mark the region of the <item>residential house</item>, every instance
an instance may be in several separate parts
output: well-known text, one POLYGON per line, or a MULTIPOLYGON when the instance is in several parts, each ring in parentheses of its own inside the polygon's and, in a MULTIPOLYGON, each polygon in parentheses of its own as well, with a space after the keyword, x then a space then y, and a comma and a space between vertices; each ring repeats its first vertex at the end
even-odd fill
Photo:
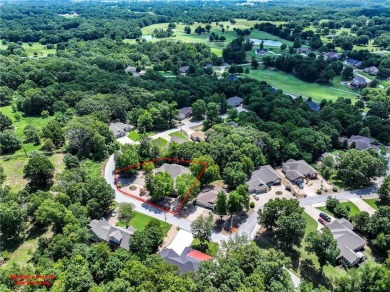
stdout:
POLYGON ((317 179, 317 176, 318 172, 305 161, 303 160, 299 160, 297 161, 293 159, 289 159, 288 161, 282 164, 282 170, 286 177, 288 179, 292 182, 304 182, 302 181, 306 178, 311 179, 317 179))
POLYGON ((89 229, 92 235, 91 240, 98 242, 102 241, 106 242, 111 246, 115 248, 119 247, 124 249, 129 250, 129 240, 136 230, 131 226, 127 229, 109 224, 107 220, 103 218, 99 220, 92 220, 89 224, 89 229))
POLYGON ((164 172, 164 171, 169 173, 170 176, 174 179, 184 173, 191 174, 191 172, 187 167, 177 164, 173 163, 173 164, 164 163, 163 165, 159 167, 154 170, 154 173, 164 172))
POLYGON ((189 66, 184 66, 179 68, 179 73, 183 74, 187 74, 189 70, 189 66))
POLYGON ((357 67, 359 67, 362 63, 363 62, 350 58, 349 58, 344 62, 348 65, 351 65, 357 67))
POLYGON ((214 190, 206 189, 198 195, 196 199, 196 205, 213 210, 215 209, 217 196, 219 191, 215 189, 214 190))
POLYGON ((113 122, 109 124, 109 128, 113 133, 116 139, 117 138, 123 137, 127 135, 127 132, 129 132, 135 128, 131 125, 126 124, 118 121, 119 122, 113 122))
POLYGON ((381 151, 380 150, 378 146, 374 144, 375 142, 374 140, 368 137, 366 137, 358 135, 352 135, 349 139, 344 139, 340 141, 342 142, 345 140, 347 140, 349 148, 350 147, 354 146, 357 150, 367 150, 372 148, 373 149, 377 151, 381 151))
POLYGON ((298 48, 297 51, 298 54, 307 54, 311 52, 311 48, 306 48, 300 47, 302 48, 298 48))
POLYGON ((312 101, 307 101, 306 103, 312 111, 320 111, 321 107, 319 103, 312 101))
POLYGON ((327 225, 337 243, 337 245, 340 250, 340 254, 337 259, 339 260, 349 267, 356 265, 364 259, 364 255, 359 251, 362 251, 366 242, 365 240, 356 234, 353 230, 353 225, 346 219, 342 218, 333 221, 327 225))
POLYGON ((234 81, 238 80, 238 77, 235 75, 229 75, 229 77, 228 77, 230 81, 234 81))
POLYGON ((185 247, 181 254, 178 254, 175 250, 170 248, 166 248, 161 251, 160 256, 168 262, 172 264, 178 266, 180 274, 187 272, 196 272, 199 267, 200 262, 210 260, 212 259, 212 257, 199 251, 193 249, 189 247, 185 247))
POLYGON ((367 86, 367 82, 365 78, 361 76, 355 75, 354 79, 350 82, 350 86, 353 88, 363 88, 367 86))
POLYGON ((252 173, 250 178, 246 183, 248 186, 249 192, 259 194, 267 192, 269 188, 273 185, 280 185, 282 179, 280 175, 269 165, 265 165, 256 170, 252 173))
POLYGON ((258 55, 262 55, 267 54, 268 50, 264 48, 263 49, 259 48, 255 50, 255 54, 258 55))
POLYGON ((372 75, 376 76, 378 74, 379 70, 377 67, 373 66, 369 67, 368 67, 363 70, 366 73, 370 75, 372 75))
POLYGON ((180 109, 179 110, 178 116, 180 120, 182 120, 186 118, 189 118, 192 114, 192 107, 184 107, 180 109))
POLYGON ((234 107, 238 107, 242 105, 243 101, 244 100, 240 97, 238 96, 234 96, 229 98, 228 97, 227 102, 228 106, 234 107))
POLYGON ((226 124, 231 126, 235 128, 238 128, 238 124, 236 122, 232 121, 228 121, 227 123, 226 121, 226 124))
POLYGON ((191 134, 191 139, 195 142, 200 142, 205 141, 206 137, 205 133, 201 131, 195 131, 195 132, 191 134))
POLYGON ((324 54, 326 60, 336 60, 340 58, 339 54, 336 52, 329 52, 324 54))

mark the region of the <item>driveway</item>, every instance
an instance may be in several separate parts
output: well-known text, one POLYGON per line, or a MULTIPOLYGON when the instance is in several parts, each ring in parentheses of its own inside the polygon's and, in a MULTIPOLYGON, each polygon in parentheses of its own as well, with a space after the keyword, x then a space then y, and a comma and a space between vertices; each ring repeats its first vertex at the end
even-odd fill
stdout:
MULTIPOLYGON (((317 230, 319 230, 323 228, 324 226, 318 222, 319 215, 321 211, 312 206, 304 206, 304 208, 305 212, 317 222, 317 230)), ((335 218, 331 217, 333 221, 333 219, 335 218)))
POLYGON ((181 255, 184 249, 187 247, 191 246, 193 239, 192 233, 184 230, 180 230, 175 237, 169 246, 166 247, 172 249, 179 255, 181 255))
POLYGON ((366 202, 359 198, 349 198, 348 200, 353 203, 358 207, 360 211, 364 211, 372 215, 374 214, 376 210, 366 203, 366 202))

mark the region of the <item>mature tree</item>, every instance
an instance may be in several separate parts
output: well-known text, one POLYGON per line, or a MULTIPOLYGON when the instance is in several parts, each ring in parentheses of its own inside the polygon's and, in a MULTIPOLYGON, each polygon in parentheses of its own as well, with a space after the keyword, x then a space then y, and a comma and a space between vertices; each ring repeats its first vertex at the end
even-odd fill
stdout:
POLYGON ((219 166, 215 164, 215 163, 212 157, 208 155, 203 155, 205 156, 200 156, 192 160, 194 161, 190 164, 190 169, 193 175, 193 176, 198 178, 201 173, 203 172, 203 174, 200 179, 200 180, 203 185, 207 185, 216 180, 219 180, 220 178, 219 170, 219 166), (202 171, 206 168, 204 172, 202 171))
POLYGON ((15 151, 21 148, 23 146, 22 145, 21 141, 20 141, 12 130, 5 130, 2 132, 0 132, 0 154, 10 153, 15 151))
POLYGON ((20 234, 25 228, 27 220, 27 214, 25 209, 15 202, 0 202, 0 232, 4 240, 13 238, 13 239, 17 238, 20 234))
POLYGON ((225 182, 229 187, 233 189, 242 184, 247 180, 247 176, 244 171, 243 168, 243 164, 239 162, 228 162, 225 167, 223 173, 223 178, 225 182))
POLYGON ((170 173, 163 171, 165 172, 160 172, 155 175, 149 175, 146 179, 146 187, 150 193, 152 199, 155 200, 159 200, 172 194, 174 187, 174 182, 172 178, 169 174, 170 173))
POLYGON ((386 176, 381 186, 379 187, 378 192, 380 198, 385 201, 389 201, 390 199, 390 176, 386 176))
POLYGON ((146 175, 147 174, 148 174, 152 172, 155 168, 155 166, 153 162, 148 162, 143 165, 143 169, 146 175))
POLYGON ((1 112, 0 113, 0 132, 6 129, 12 128, 12 121, 9 117, 5 115, 1 112))
POLYGON ((256 70, 257 68, 258 70, 259 64, 259 63, 254 56, 253 58, 252 56, 251 65, 252 69, 256 70))
POLYGON ((352 80, 354 77, 353 68, 349 66, 346 66, 343 70, 341 74, 342 80, 352 80))
POLYGON ((80 162, 77 156, 72 155, 68 153, 64 156, 63 161, 65 165, 66 169, 78 168, 80 166, 80 162))
POLYGON ((376 154, 369 151, 361 151, 354 149, 349 149, 341 154, 337 168, 338 170, 338 175, 341 180, 346 186, 353 187, 359 187, 366 186, 370 184, 371 180, 382 175, 385 167, 383 162, 378 158, 376 154))
POLYGON ((25 166, 23 171, 24 175, 23 177, 29 181, 29 186, 34 189, 46 188, 51 185, 54 174, 54 166, 48 158, 43 155, 35 154, 30 158, 28 162, 25 166))
POLYGON ((222 221, 222 217, 228 213, 228 203, 226 194, 224 191, 220 191, 217 196, 216 203, 216 210, 215 208, 216 214, 218 214, 221 218, 222 221))
POLYGON ((138 170, 138 166, 137 166, 140 162, 140 158, 139 156, 137 147, 134 145, 129 144, 125 144, 120 151, 116 152, 114 157, 115 161, 116 169, 118 169, 120 174, 128 175, 132 175, 136 173, 138 170))
POLYGON ((14 91, 10 88, 6 86, 0 86, 0 106, 3 106, 11 104, 12 102, 13 95, 14 91))
POLYGON ((65 136, 64 131, 60 124, 56 121, 50 121, 42 130, 42 135, 44 138, 51 139, 55 146, 58 147, 64 145, 65 141, 65 136))
POLYGON ((144 110, 142 114, 138 117, 137 121, 137 125, 140 132, 144 132, 152 130, 153 126, 153 118, 151 114, 148 110, 144 110))
POLYGON ((44 226, 49 226, 47 225, 53 224, 58 227, 60 227, 64 226, 66 214, 67 214, 67 210, 65 206, 62 204, 51 199, 48 199, 42 202, 42 203, 37 209, 34 213, 34 216, 37 223, 44 226))
POLYGON ((278 239, 281 244, 285 246, 294 246, 292 245, 300 246, 300 245, 305 233, 306 224, 306 220, 302 216, 300 213, 295 212, 287 216, 284 215, 279 217, 277 221, 278 231, 278 239))
POLYGON ((390 206, 381 206, 370 218, 370 231, 371 236, 375 238, 373 242, 377 247, 383 251, 386 251, 390 249, 390 206))
POLYGON ((355 215, 350 218, 356 228, 362 232, 367 233, 369 229, 370 220, 370 216, 368 212, 362 211, 355 215))
POLYGON ((230 108, 227 113, 229 119, 233 120, 237 118, 239 113, 237 109, 238 108, 230 108))
POLYGON ((131 203, 120 203, 119 206, 118 218, 123 222, 125 222, 126 228, 126 230, 129 226, 129 224, 133 216, 134 210, 134 205, 131 203))
POLYGON ((315 232, 310 232, 306 239, 306 250, 310 253, 314 253, 318 258, 319 263, 322 271, 324 265, 328 264, 334 264, 336 260, 340 253, 340 251, 337 246, 337 241, 333 237, 329 229, 324 228, 321 233, 315 232))
POLYGON ((184 173, 176 178, 175 182, 175 186, 176 192, 180 200, 185 198, 188 193, 190 199, 191 198, 195 198, 200 192, 200 184, 194 176, 190 174, 184 173))
POLYGON ((258 210, 258 223, 266 228, 271 230, 274 228, 278 228, 278 220, 282 215, 287 217, 294 213, 302 214, 303 208, 299 206, 298 200, 294 199, 287 199, 283 198, 281 199, 278 198, 270 200, 265 204, 263 208, 258 210))
POLYGON ((191 231, 194 237, 195 238, 199 239, 200 243, 202 247, 206 242, 211 240, 211 237, 215 224, 212 213, 208 213, 210 214, 206 217, 202 216, 202 215, 196 218, 191 224, 191 231))
POLYGON ((204 100, 200 99, 197 99, 192 105, 192 115, 195 120, 199 120, 203 119, 203 115, 207 114, 206 113, 206 104, 204 100))
POLYGON ((7 176, 6 175, 4 171, 4 169, 2 165, 0 163, 0 187, 2 186, 5 181, 7 176))
POLYGON ((206 115, 206 119, 203 124, 203 125, 206 130, 212 127, 217 124, 222 122, 222 119, 219 114, 219 110, 218 106, 215 102, 211 102, 207 104, 206 115))
POLYGON ((247 156, 243 156, 241 159, 241 162, 243 167, 243 171, 248 175, 249 175, 253 172, 254 168, 254 164, 252 160, 248 157, 247 156))
POLYGON ((35 145, 39 145, 40 143, 40 136, 38 130, 35 126, 31 125, 28 125, 24 128, 23 133, 26 138, 26 142, 34 142, 35 145))

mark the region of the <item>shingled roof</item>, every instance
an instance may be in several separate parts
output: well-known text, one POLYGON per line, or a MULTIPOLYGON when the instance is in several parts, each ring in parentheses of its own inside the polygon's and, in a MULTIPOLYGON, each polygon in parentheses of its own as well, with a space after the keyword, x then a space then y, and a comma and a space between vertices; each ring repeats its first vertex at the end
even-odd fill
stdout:
POLYGON ((178 176, 185 173, 191 174, 191 172, 188 168, 178 164, 172 164, 164 163, 163 165, 158 168, 154 169, 156 173, 165 171, 169 173, 172 178, 174 179, 178 176))
POLYGON ((310 177, 317 174, 317 171, 312 167, 305 161, 303 160, 299 160, 297 161, 293 159, 291 159, 286 162, 282 164, 282 168, 285 173, 287 178, 292 181, 296 180, 297 178, 304 177, 310 177))
POLYGON ((266 166, 262 166, 258 169, 252 172, 251 177, 247 183, 250 192, 255 192, 253 191, 259 192, 259 191, 268 189, 268 185, 272 185, 273 184, 281 182, 281 178, 277 172, 269 165, 264 165, 266 166))

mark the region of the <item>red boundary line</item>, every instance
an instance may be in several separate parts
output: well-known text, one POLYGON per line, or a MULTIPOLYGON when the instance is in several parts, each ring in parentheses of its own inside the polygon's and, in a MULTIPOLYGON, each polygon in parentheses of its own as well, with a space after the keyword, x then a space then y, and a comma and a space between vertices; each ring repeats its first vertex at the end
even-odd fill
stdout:
POLYGON ((133 165, 120 169, 115 169, 114 173, 116 189, 123 194, 130 196, 133 198, 145 203, 153 207, 165 212, 170 213, 174 215, 177 215, 194 188, 197 184, 204 173, 208 167, 208 163, 204 162, 197 162, 190 160, 186 160, 174 158, 158 158, 151 160, 133 165), (179 204, 174 211, 170 211, 170 210, 157 205, 125 191, 121 190, 118 186, 118 175, 121 171, 140 167, 147 163, 152 162, 157 162, 160 161, 172 161, 178 163, 178 162, 187 163, 192 163, 204 165, 204 167, 189 190, 188 191, 183 199, 179 204))

